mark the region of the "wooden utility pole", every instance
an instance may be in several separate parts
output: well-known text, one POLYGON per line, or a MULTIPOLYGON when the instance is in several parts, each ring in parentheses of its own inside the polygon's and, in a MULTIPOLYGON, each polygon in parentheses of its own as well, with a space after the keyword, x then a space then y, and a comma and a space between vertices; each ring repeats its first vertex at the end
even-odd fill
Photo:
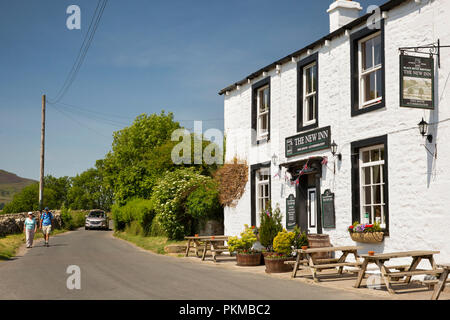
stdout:
POLYGON ((46 111, 45 113, 46 105, 46 95, 42 95, 42 114, 41 135, 41 146, 40 167, 40 179, 39 200, 39 209, 42 213, 43 207, 43 202, 44 180, 44 169, 45 147, 45 119, 46 111))

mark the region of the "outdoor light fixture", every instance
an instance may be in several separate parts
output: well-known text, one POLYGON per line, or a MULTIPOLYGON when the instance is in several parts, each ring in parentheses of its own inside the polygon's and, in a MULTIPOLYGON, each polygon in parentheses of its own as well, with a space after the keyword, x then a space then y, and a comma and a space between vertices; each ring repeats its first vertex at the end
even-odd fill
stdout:
POLYGON ((272 156, 272 162, 275 166, 276 164, 277 158, 278 158, 276 154, 274 153, 272 156))
POLYGON ((425 137, 426 134, 427 138, 427 139, 429 143, 432 143, 433 139, 433 136, 431 134, 427 135, 428 129, 428 124, 422 117, 421 123, 420 121, 418 125, 419 127, 419 131, 422 136, 425 137))
MULTIPOLYGON (((333 141, 331 145, 331 152, 333 156, 336 156, 337 148, 338 147, 334 140, 333 141)), ((342 155, 343 154, 339 153, 337 155, 339 161, 343 160, 342 159, 342 155)))

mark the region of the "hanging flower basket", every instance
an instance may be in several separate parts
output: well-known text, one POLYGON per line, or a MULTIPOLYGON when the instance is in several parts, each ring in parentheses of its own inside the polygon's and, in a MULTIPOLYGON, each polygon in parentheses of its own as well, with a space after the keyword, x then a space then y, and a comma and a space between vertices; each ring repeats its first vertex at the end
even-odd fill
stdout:
POLYGON ((369 232, 361 233, 357 232, 354 232, 350 233, 352 240, 356 242, 367 243, 378 243, 383 241, 384 239, 384 232, 369 232))

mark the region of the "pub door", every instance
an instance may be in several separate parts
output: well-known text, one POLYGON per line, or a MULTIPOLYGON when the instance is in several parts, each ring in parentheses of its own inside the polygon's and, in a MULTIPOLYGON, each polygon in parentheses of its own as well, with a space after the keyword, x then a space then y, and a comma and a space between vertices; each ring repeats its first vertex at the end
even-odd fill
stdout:
POLYGON ((300 229, 310 234, 322 234, 320 207, 320 177, 315 172, 301 177, 299 183, 296 188, 296 205, 297 219, 300 229))

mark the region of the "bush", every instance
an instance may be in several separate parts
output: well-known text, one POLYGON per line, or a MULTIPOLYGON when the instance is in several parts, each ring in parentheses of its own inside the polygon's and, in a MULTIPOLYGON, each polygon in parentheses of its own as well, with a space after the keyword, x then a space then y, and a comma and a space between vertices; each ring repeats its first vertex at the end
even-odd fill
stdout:
POLYGON ((246 253, 247 252, 251 249, 253 245, 257 240, 257 238, 254 231, 254 227, 251 228, 246 225, 245 226, 245 230, 240 234, 241 238, 235 237, 230 237, 228 240, 228 244, 230 252, 246 253))
POLYGON ((125 231, 127 233, 131 235, 137 235, 146 236, 146 235, 142 226, 136 221, 131 221, 129 225, 126 226, 125 231))
POLYGON ((153 237, 167 237, 167 234, 162 226, 160 222, 159 215, 156 215, 152 222, 150 234, 153 237))
POLYGON ((140 226, 141 234, 146 235, 150 233, 152 221, 155 215, 154 207, 151 200, 139 199, 133 199, 121 207, 115 204, 112 209, 112 213, 116 231, 117 230, 123 230, 127 227, 131 226, 132 222, 136 222, 140 226))
POLYGON ((219 193, 217 184, 214 180, 210 180, 205 183, 199 186, 194 190, 190 193, 186 200, 185 204, 186 208, 186 213, 196 219, 201 220, 213 219, 222 220, 223 218, 223 210, 219 202, 219 193))
MULTIPOLYGON (((155 211, 159 216, 159 222, 169 238, 170 239, 182 239, 184 235, 191 233, 194 229, 196 219, 187 213, 184 206, 186 200, 193 191, 199 187, 208 183, 213 179, 200 174, 193 168, 184 168, 171 172, 167 172, 154 188, 152 196, 152 200, 154 204, 155 211)), ((191 200, 191 211, 195 207, 194 213, 204 215, 203 207, 195 205, 194 197, 191 200)))
POLYGON ((85 218, 86 212, 84 211, 73 211, 64 207, 61 210, 61 219, 62 225, 60 226, 64 229, 69 230, 73 230, 80 227, 84 226, 85 222, 85 218))
POLYGON ((61 210, 61 215, 60 213, 61 221, 61 227, 64 229, 71 230, 75 229, 75 225, 73 220, 74 220, 72 215, 70 214, 69 209, 68 209, 64 207, 61 210))
POLYGON ((283 229, 281 221, 282 219, 279 207, 277 207, 273 212, 270 203, 268 208, 265 212, 261 212, 260 219, 259 237, 260 239, 261 245, 265 247, 267 251, 272 251, 273 243, 274 239, 278 233, 282 231, 283 229))
POLYGON ((286 230, 282 230, 284 231, 279 232, 273 241, 273 248, 276 253, 287 255, 291 255, 292 251, 293 241, 294 241, 295 233, 293 232, 287 232, 286 230))
POLYGON ((294 235, 293 245, 294 249, 301 249, 302 246, 308 246, 308 242, 307 235, 305 232, 301 232, 300 228, 297 226, 296 226, 293 231, 294 235))

